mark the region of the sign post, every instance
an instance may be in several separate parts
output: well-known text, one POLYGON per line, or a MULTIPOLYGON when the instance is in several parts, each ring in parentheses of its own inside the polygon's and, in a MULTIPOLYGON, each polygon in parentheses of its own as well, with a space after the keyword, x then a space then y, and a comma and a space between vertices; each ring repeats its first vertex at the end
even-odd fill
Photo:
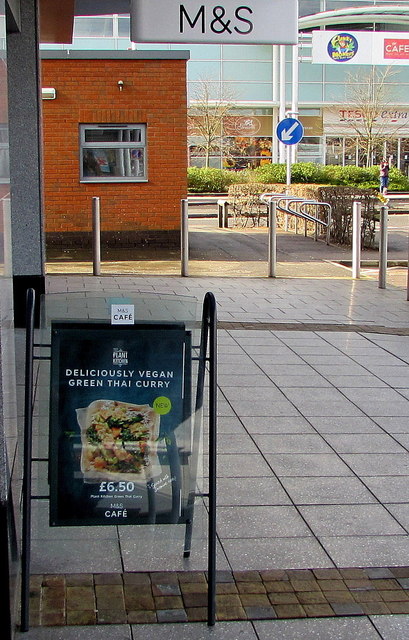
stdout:
POLYGON ((304 134, 304 128, 302 124, 298 119, 291 117, 286 117, 278 123, 276 131, 278 140, 286 146, 287 179, 286 181, 287 187, 291 184, 291 157, 290 148, 291 146, 299 143, 304 134))

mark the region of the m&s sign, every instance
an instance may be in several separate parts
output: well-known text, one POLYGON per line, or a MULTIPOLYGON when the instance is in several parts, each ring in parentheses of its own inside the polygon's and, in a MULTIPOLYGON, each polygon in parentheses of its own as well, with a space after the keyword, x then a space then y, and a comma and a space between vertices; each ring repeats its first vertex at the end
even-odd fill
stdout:
POLYGON ((131 39, 135 42, 216 43, 235 44, 296 44, 298 40, 298 0, 251 0, 247 1, 233 0, 131 0, 131 39))

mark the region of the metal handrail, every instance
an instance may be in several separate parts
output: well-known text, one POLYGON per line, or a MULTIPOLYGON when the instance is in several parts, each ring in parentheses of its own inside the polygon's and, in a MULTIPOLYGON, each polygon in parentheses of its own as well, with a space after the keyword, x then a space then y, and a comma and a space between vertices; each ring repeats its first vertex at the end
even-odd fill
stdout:
MULTIPOLYGON (((332 217, 332 206, 326 202, 310 200, 310 201, 305 200, 300 206, 300 211, 305 215, 311 215, 305 213, 302 209, 305 205, 309 205, 327 207, 327 221, 325 222, 316 218, 316 236, 317 234, 317 224, 320 224, 326 227, 326 244, 329 244, 330 236, 330 229, 332 217)), ((314 216, 311 217, 315 218, 314 216)))
POLYGON ((267 203, 273 200, 277 202, 277 207, 285 214, 293 215, 297 218, 305 219, 305 236, 306 234, 306 222, 309 221, 315 224, 315 232, 314 237, 316 241, 318 238, 318 224, 326 227, 326 243, 329 244, 330 236, 330 228, 332 216, 332 208, 330 203, 313 200, 306 200, 305 198, 279 193, 265 193, 260 196, 260 200, 267 203), (305 205, 322 206, 327 208, 327 222, 302 210, 305 205), (292 208, 292 205, 297 203, 300 204, 300 210, 292 208), (287 202, 287 206, 281 205, 281 201, 287 202))

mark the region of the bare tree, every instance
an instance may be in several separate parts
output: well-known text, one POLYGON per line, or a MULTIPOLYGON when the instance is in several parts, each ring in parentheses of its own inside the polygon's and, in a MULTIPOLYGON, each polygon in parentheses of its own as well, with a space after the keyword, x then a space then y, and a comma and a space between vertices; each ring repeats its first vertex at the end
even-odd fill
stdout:
MULTIPOLYGON (((343 110, 345 122, 351 130, 351 135, 355 138, 359 156, 364 166, 369 167, 373 165, 375 157, 379 154, 383 155, 383 146, 391 138, 390 119, 381 115, 389 112, 391 97, 389 83, 391 78, 396 72, 390 66, 383 70, 372 66, 369 72, 364 74, 350 74, 346 83, 346 91, 345 104, 349 106, 343 110)), ((398 131, 398 127, 394 127, 394 131, 398 131)), ((350 144, 354 145, 352 139, 350 144)))
POLYGON ((200 79, 196 89, 192 97, 188 111, 188 126, 189 134, 196 137, 195 146, 204 153, 205 161, 205 167, 209 167, 211 153, 221 151, 226 153, 228 145, 224 136, 223 125, 234 105, 233 99, 219 88, 215 95, 212 90, 215 83, 205 79, 200 79))

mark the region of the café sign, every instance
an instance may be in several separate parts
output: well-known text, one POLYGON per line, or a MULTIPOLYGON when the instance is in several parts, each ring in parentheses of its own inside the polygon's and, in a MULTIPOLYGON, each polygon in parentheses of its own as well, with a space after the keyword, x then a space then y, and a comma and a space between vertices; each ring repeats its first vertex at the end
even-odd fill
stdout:
POLYGON ((135 42, 206 43, 237 44, 298 44, 298 0, 250 0, 246 1, 234 0, 131 0, 131 39, 135 42))
POLYGON ((379 32, 331 31, 313 31, 312 38, 312 62, 320 64, 333 64, 342 66, 353 65, 409 65, 409 40, 404 32, 379 32))

